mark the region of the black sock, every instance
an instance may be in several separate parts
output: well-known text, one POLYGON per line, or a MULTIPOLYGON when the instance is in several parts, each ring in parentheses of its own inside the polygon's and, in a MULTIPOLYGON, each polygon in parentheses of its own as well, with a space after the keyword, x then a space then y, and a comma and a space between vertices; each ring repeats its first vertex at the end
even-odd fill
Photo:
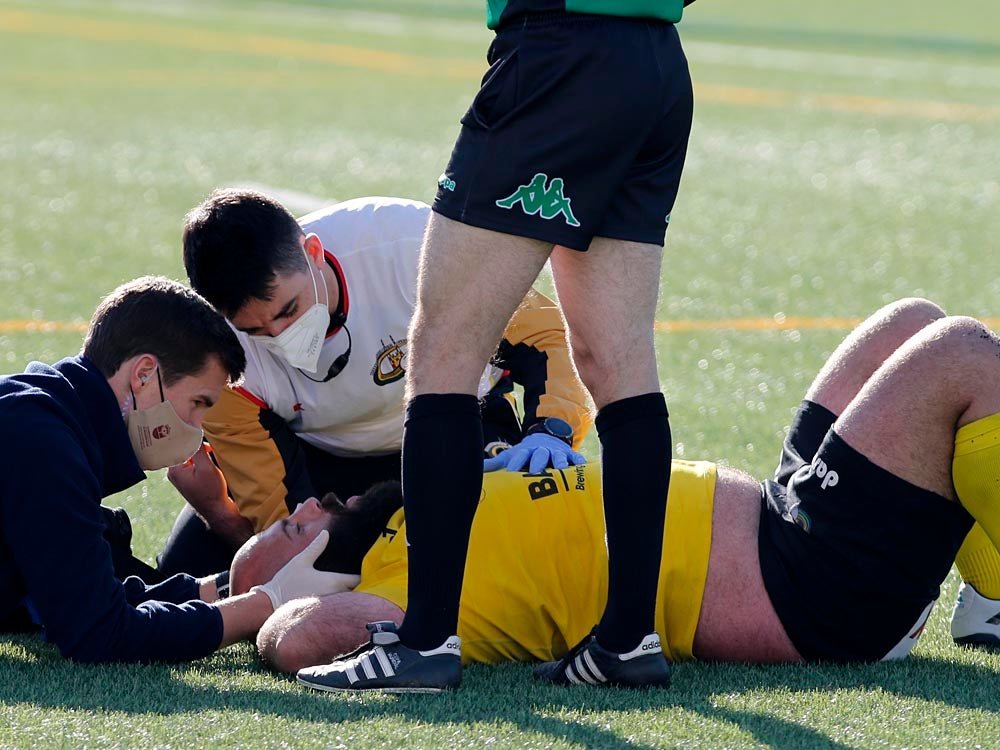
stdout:
POLYGON ((613 402, 600 410, 595 422, 601 444, 602 480, 609 561, 608 601, 598 629, 598 640, 604 648, 619 653, 632 651, 645 636, 654 631, 656 596, 663 539, 664 520, 670 475, 671 435, 665 399, 661 393, 650 393, 613 402))
POLYGON ((407 610, 398 634, 406 646, 422 650, 436 648, 457 631, 458 611, 471 526, 482 489, 482 426, 478 398, 465 394, 425 394, 414 397, 407 407, 403 438, 403 465, 402 476, 409 565, 407 610))

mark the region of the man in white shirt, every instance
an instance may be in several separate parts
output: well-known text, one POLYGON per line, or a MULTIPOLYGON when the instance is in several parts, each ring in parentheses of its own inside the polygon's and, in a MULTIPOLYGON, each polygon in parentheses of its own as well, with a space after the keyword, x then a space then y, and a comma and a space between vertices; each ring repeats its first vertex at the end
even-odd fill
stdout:
MULTIPOLYGON (((205 574, 228 567, 233 552, 252 534, 285 517, 301 500, 330 491, 349 498, 380 480, 400 478, 408 326, 414 313, 419 250, 430 208, 421 202, 391 198, 362 198, 340 203, 298 219, 266 195, 246 190, 218 190, 187 215, 184 232, 184 261, 192 286, 230 320, 247 355, 247 370, 241 386, 226 391, 204 421, 211 447, 168 475, 191 505, 183 510, 160 559, 161 570, 205 574)), ((532 290, 514 315, 482 376, 479 389, 486 448, 520 443, 536 466, 582 462, 576 451, 590 424, 587 396, 571 364, 561 314, 554 303, 532 290), (512 396, 514 382, 523 387, 523 416, 515 413, 512 396)), ((521 469, 509 459, 525 452, 509 451, 497 461, 521 469)))

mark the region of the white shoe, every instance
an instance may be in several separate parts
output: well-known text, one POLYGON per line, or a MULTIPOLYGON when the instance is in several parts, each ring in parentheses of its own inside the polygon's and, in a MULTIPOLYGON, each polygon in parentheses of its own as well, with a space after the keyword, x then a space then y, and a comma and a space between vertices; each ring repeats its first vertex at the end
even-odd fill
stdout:
POLYGON ((963 582, 960 588, 958 598, 951 622, 951 633, 956 644, 965 645, 1000 647, 1000 600, 989 599, 981 595, 970 585, 963 582))

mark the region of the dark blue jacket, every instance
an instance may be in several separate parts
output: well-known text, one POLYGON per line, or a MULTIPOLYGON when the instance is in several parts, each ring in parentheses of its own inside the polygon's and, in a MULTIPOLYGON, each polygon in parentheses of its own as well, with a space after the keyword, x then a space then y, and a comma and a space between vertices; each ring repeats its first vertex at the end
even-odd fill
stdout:
POLYGON ((124 490, 145 478, 132 449, 116 398, 107 381, 94 364, 82 356, 63 360, 53 366, 32 362, 23 374, 0 377, 0 621, 27 600, 43 625, 47 639, 55 644, 63 655, 82 662, 182 661, 208 655, 220 645, 224 629, 219 610, 201 601, 184 601, 197 598, 197 581, 187 576, 177 576, 152 588, 131 577, 124 586, 114 575, 110 548, 103 538, 102 497, 124 490))

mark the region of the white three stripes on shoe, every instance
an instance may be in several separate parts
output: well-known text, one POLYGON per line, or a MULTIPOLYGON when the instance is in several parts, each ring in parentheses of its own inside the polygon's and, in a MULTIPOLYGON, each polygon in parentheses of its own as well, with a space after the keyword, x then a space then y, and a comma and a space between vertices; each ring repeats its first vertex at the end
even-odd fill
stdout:
POLYGON ((357 672, 357 667, 360 666, 364 673, 365 678, 370 680, 378 677, 378 672, 375 667, 376 660, 383 677, 393 677, 395 672, 382 647, 376 647, 371 651, 360 656, 346 665, 344 670, 351 684, 358 682, 360 678, 357 672))
POLYGON ((582 682, 586 682, 590 684, 598 684, 606 682, 607 678, 600 671, 589 652, 585 650, 576 657, 571 664, 567 665, 565 672, 567 679, 574 684, 579 684, 582 682))

